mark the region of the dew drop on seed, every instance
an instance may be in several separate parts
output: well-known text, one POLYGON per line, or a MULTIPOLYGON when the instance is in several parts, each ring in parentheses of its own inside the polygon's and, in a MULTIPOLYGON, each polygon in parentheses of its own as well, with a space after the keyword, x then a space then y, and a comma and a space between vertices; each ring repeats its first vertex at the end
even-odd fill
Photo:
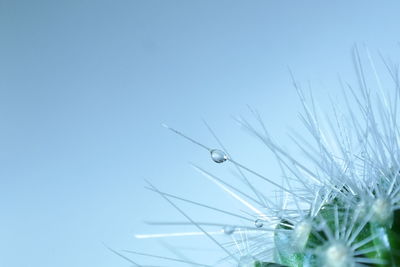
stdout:
POLYGON ((223 151, 216 149, 214 149, 210 151, 211 157, 214 162, 218 163, 222 163, 226 161, 227 159, 227 155, 223 151))
POLYGON ((256 219, 254 223, 256 228, 260 228, 263 227, 263 221, 260 219, 256 219))
POLYGON ((254 263, 257 259, 250 255, 245 255, 241 257, 240 257, 238 265, 238 267, 253 267, 254 265, 254 263))
POLYGON ((232 226, 228 225, 224 227, 223 230, 224 234, 229 235, 233 234, 233 233, 235 230, 236 229, 232 226))

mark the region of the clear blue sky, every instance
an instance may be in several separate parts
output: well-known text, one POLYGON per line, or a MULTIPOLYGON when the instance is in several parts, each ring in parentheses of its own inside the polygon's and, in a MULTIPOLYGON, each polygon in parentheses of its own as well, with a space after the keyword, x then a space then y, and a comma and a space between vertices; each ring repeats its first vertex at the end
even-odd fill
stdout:
MULTIPOLYGON (((156 242, 135 240, 132 234, 168 231, 143 224, 144 220, 184 220, 181 216, 156 195, 144 189, 144 179, 149 179, 163 190, 228 207, 232 203, 186 164, 193 161, 208 169, 218 172, 224 167, 212 165, 205 152, 163 129, 159 124, 165 122, 212 146, 216 144, 202 123, 205 118, 241 161, 271 176, 279 175, 271 156, 235 125, 230 115, 248 115, 247 104, 259 109, 273 134, 284 143, 287 126, 297 128, 299 106, 287 70, 289 65, 300 81, 311 81, 318 92, 335 93, 337 73, 352 80, 351 48, 356 43, 367 44, 373 51, 391 55, 398 53, 400 6, 399 1, 288 1, 181 1, 91 0, 44 1, 0 0, 0 266, 15 267, 116 267, 129 265, 105 249, 103 242, 116 249, 130 249, 170 255, 165 249, 154 246, 156 242)), ((188 247, 201 241, 195 239, 186 243, 188 247)), ((166 240, 172 244, 184 241, 166 240)))

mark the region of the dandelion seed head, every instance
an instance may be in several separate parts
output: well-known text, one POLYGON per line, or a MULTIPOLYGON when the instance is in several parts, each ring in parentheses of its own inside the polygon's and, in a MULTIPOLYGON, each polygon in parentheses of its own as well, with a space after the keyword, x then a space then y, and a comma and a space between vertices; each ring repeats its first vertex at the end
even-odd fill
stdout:
MULTIPOLYGON (((293 138, 295 145, 305 154, 305 158, 295 158, 290 151, 279 146, 269 135, 268 130, 258 113, 254 110, 250 109, 262 130, 243 119, 237 120, 242 126, 261 141, 275 156, 283 175, 281 181, 272 178, 253 167, 244 165, 233 157, 207 124, 208 128, 218 143, 222 150, 214 149, 168 126, 163 126, 187 140, 207 150, 215 163, 230 162, 236 169, 242 184, 233 186, 230 181, 216 176, 203 169, 196 167, 204 176, 241 204, 246 209, 235 213, 213 205, 204 204, 156 191, 188 219, 198 232, 189 234, 193 236, 205 236, 226 254, 218 263, 229 262, 241 267, 254 267, 256 262, 261 260, 261 264, 273 261, 288 267, 304 266, 317 267, 358 267, 391 263, 387 266, 399 266, 400 257, 393 261, 397 257, 392 247, 393 237, 390 233, 396 221, 395 212, 400 209, 400 186, 399 175, 400 137, 399 116, 400 88, 397 75, 398 69, 392 69, 388 66, 390 74, 395 82, 395 92, 387 91, 378 81, 378 89, 373 92, 373 86, 367 85, 366 72, 357 53, 355 53, 356 72, 360 87, 358 91, 349 86, 352 97, 344 96, 346 109, 337 108, 336 103, 332 103, 333 114, 323 117, 312 97, 308 100, 299 84, 293 81, 303 107, 301 118, 309 133, 312 141, 300 134, 293 138), (230 226, 211 222, 197 222, 188 215, 171 200, 182 201, 235 217, 245 222, 243 226, 234 222, 230 226), (271 187, 275 192, 275 199, 262 190, 271 187), (228 235, 229 242, 218 242, 219 235, 228 235), (260 186, 251 179, 257 179, 267 183, 268 187, 260 186), (219 227, 217 231, 208 229, 208 227, 219 227), (341 114, 344 110, 349 114, 341 114)), ((167 236, 187 236, 187 234, 175 233, 167 236)), ((373 77, 378 78, 373 63, 373 77)), ((201 266, 219 266, 218 264, 206 265, 201 266)))

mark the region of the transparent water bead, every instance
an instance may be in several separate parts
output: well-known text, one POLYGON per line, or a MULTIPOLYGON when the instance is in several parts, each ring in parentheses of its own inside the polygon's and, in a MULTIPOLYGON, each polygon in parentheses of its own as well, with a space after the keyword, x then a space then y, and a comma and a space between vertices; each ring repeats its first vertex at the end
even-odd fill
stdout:
POLYGON ((238 267, 254 267, 255 260, 256 262, 257 260, 257 259, 250 255, 245 255, 241 257, 240 257, 238 265, 238 267))
POLYGON ((225 152, 222 151, 217 149, 214 149, 210 151, 211 157, 214 162, 218 163, 222 163, 226 161, 227 160, 227 156, 225 152))
POLYGON ((256 228, 260 228, 263 227, 264 223, 263 225, 263 220, 261 219, 256 219, 254 223, 256 228))
POLYGON ((224 234, 229 235, 233 234, 235 230, 236 229, 232 226, 228 225, 224 227, 223 230, 224 234))

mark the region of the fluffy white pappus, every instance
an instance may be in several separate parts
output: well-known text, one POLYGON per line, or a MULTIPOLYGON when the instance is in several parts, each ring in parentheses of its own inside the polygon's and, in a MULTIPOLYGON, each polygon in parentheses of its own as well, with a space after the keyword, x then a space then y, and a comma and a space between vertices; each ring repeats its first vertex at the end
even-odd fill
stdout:
POLYGON ((188 221, 180 222, 148 222, 154 225, 192 225, 197 231, 189 232, 136 235, 137 238, 176 238, 180 236, 205 236, 225 254, 219 261, 211 263, 201 263, 185 259, 146 255, 184 264, 202 266, 267 266, 268 261, 292 267, 301 262, 306 266, 343 267, 360 267, 386 263, 385 259, 371 256, 380 249, 374 241, 379 233, 370 230, 370 224, 388 226, 393 223, 394 212, 400 209, 400 145, 399 118, 400 82, 397 68, 383 61, 392 83, 383 83, 367 50, 366 63, 362 61, 356 48, 354 62, 358 84, 356 88, 340 81, 345 106, 341 107, 332 102, 331 112, 321 112, 312 95, 307 98, 299 83, 292 79, 303 108, 301 119, 311 136, 312 142, 297 133, 292 135, 293 142, 304 155, 302 159, 296 158, 273 140, 259 113, 253 109, 249 109, 257 122, 257 126, 242 118, 237 119, 241 126, 258 139, 273 153, 282 172, 282 180, 278 182, 239 162, 229 152, 208 124, 206 126, 219 144, 220 148, 211 148, 179 131, 164 124, 167 129, 209 152, 212 160, 222 166, 229 164, 235 168, 239 178, 249 190, 244 190, 242 186, 236 186, 198 166, 192 166, 212 183, 243 205, 245 211, 232 212, 213 206, 180 197, 160 190, 150 183, 148 189, 154 192, 171 204, 188 221), (177 202, 183 202, 227 215, 244 223, 223 224, 214 222, 200 222, 193 219, 179 206, 177 202), (268 196, 269 192, 263 192, 252 183, 252 179, 259 179, 280 192, 274 201, 268 196), (221 241, 221 237, 228 237, 229 241, 221 241))

